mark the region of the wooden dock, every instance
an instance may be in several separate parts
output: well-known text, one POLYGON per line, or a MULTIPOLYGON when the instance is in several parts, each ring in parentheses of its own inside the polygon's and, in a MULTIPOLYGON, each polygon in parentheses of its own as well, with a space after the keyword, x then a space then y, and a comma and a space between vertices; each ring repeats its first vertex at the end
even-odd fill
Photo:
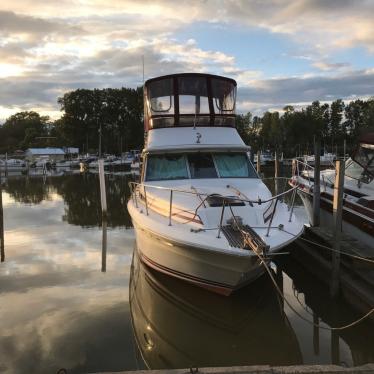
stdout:
POLYGON ((154 370, 127 371, 117 372, 110 372, 91 373, 94 374, 169 374, 374 374, 374 364, 368 364, 362 366, 349 368, 333 365, 310 365, 284 366, 272 367, 267 365, 261 366, 248 366, 226 367, 195 368, 187 369, 176 369, 154 370))
MULTIPOLYGON (((355 309, 361 313, 367 313, 374 305, 374 267, 373 263, 366 262, 346 255, 341 255, 340 280, 340 295, 355 309)), ((292 256, 298 261, 308 267, 317 278, 328 285, 330 285, 332 264, 332 252, 322 247, 307 242, 304 240, 300 239, 295 242, 298 248, 292 252, 292 256)), ((341 240, 341 251, 355 256, 364 257, 374 260, 374 254, 372 250, 346 234, 342 233, 341 240)), ((307 227, 304 238, 311 241, 333 249, 333 233, 324 227, 307 227)), ((373 313, 370 319, 374 319, 373 313)))

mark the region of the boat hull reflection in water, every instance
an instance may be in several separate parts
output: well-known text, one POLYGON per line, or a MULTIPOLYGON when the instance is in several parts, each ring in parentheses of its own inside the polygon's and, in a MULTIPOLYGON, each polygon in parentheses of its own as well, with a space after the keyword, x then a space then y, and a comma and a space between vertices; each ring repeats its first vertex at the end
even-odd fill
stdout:
POLYGON ((302 360, 297 339, 286 317, 281 308, 279 300, 268 276, 263 276, 249 286, 242 289, 228 299, 153 270, 140 261, 138 253, 135 248, 132 263, 130 281, 130 306, 134 332, 139 349, 146 364, 151 369, 268 364, 273 365, 287 365, 300 364, 302 360))

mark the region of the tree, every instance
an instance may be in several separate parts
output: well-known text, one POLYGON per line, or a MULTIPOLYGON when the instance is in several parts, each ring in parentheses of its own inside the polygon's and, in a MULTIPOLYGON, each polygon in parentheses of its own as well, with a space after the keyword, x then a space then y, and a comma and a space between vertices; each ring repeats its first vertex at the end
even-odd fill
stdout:
POLYGON ((17 113, 9 117, 0 129, 0 152, 10 152, 19 149, 26 149, 32 146, 45 146, 45 141, 39 138, 48 136, 49 116, 41 116, 37 113, 33 111, 26 111, 17 113))
POLYGON ((133 148, 139 148, 143 142, 143 88, 131 89, 127 88, 115 89, 96 89, 95 90, 80 89, 67 93, 62 97, 58 99, 61 109, 64 113, 60 121, 56 122, 54 130, 67 144, 78 147, 83 151, 88 152, 97 151, 99 147, 99 132, 101 129, 102 145, 102 151, 110 153, 119 153, 123 150, 133 148))

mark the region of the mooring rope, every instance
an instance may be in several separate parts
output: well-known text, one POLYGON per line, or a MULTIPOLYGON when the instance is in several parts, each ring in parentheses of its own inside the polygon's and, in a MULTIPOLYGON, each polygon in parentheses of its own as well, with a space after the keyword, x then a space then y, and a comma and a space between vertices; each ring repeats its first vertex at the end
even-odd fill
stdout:
MULTIPOLYGON (((306 318, 299 313, 290 303, 285 297, 283 293, 280 289, 271 271, 268 266, 264 257, 257 251, 253 251, 257 256, 261 262, 264 266, 275 288, 279 295, 293 312, 300 318, 306 322, 314 326, 325 330, 334 331, 343 330, 354 326, 358 324, 373 313, 374 313, 374 307, 370 311, 360 318, 346 325, 341 326, 337 327, 329 327, 321 326, 306 318)), ((247 239, 248 233, 241 229, 236 219, 235 215, 232 216, 237 226, 238 230, 242 233, 244 241, 247 239)), ((232 213, 232 208, 231 211, 232 213)))

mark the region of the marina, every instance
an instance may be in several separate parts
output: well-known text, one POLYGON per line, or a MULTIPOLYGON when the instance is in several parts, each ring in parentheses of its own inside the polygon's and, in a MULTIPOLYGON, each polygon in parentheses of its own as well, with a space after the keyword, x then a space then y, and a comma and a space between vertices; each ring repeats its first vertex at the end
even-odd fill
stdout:
MULTIPOLYGON (((130 194, 129 183, 138 178, 130 173, 105 173, 107 195, 107 218, 102 220, 98 174, 89 172, 58 175, 51 171, 46 174, 31 176, 17 175, 2 179, 2 209, 4 217, 4 251, 0 271, 2 296, 13 301, 3 305, 0 312, 3 324, 0 342, 1 368, 7 372, 24 372, 26 368, 31 373, 56 372, 61 368, 68 368, 68 372, 108 372, 129 370, 215 366, 262 365, 291 365, 336 364, 356 367, 374 361, 371 339, 372 323, 369 318, 352 327, 333 334, 324 328, 346 325, 362 317, 363 311, 359 311, 343 297, 331 298, 326 282, 315 273, 316 266, 309 266, 309 261, 298 252, 298 241, 283 250, 293 255, 281 255, 271 266, 275 277, 290 305, 282 301, 266 275, 227 298, 162 274, 133 261, 135 235, 126 207, 130 194), (201 347, 193 354, 191 342, 201 341, 201 347), (297 311, 306 321, 297 316, 290 306, 297 311), (14 314, 14 304, 19 312, 14 314), (9 355, 9 343, 13 349, 9 355), (321 328, 311 325, 313 321, 321 328)), ((308 220, 300 201, 295 206, 295 212, 304 222, 308 220)), ((273 167, 264 167, 265 178, 274 174, 273 167)), ((308 250, 314 252, 316 247, 311 246, 308 250)), ((291 176, 289 168, 283 171, 291 176)))

